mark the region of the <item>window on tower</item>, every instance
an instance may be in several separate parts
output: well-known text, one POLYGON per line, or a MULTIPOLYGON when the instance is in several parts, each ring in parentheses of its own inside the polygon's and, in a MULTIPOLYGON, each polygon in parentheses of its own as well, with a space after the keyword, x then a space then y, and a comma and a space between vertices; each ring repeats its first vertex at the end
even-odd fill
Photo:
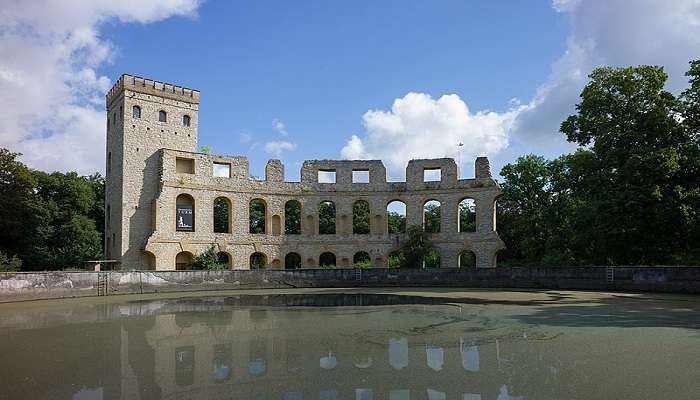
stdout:
POLYGON ((183 126, 188 127, 190 126, 190 123, 191 119, 189 115, 184 115, 183 118, 183 126))
POLYGON ((161 110, 159 112, 159 122, 167 122, 167 113, 165 111, 161 110))
POLYGON ((133 116, 133 118, 138 119, 142 118, 141 117, 141 108, 138 106, 133 106, 132 110, 133 116))

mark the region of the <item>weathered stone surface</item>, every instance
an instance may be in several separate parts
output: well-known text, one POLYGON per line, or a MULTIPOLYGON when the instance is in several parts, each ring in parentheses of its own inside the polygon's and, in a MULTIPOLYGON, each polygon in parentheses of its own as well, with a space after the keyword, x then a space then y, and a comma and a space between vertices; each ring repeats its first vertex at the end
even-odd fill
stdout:
POLYGON ((41 299, 123 294, 274 288, 319 287, 339 288, 348 287, 438 287, 611 290, 689 293, 700 294, 700 267, 655 267, 631 266, 627 267, 614 267, 613 280, 609 282, 605 267, 550 267, 479 269, 398 269, 376 268, 363 270, 347 269, 255 270, 209 271, 62 272, 0 273, 0 302, 41 299))

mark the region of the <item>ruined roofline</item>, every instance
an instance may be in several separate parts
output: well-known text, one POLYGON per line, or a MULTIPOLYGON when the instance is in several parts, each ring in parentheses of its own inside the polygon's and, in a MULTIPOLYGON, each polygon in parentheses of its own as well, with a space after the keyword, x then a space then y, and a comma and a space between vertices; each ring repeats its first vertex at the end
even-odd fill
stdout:
MULTIPOLYGON (((316 180, 315 174, 319 171, 337 171, 341 173, 351 171, 369 171, 374 178, 388 183, 385 166, 382 160, 311 159, 303 161, 300 171, 300 182, 312 182, 316 180)), ((474 178, 460 179, 458 173, 458 166, 454 158, 416 159, 409 160, 405 168, 407 178, 411 177, 423 181, 423 170, 441 169, 441 180, 449 181, 453 179, 457 181, 475 179, 493 179, 488 158, 481 155, 474 160, 474 178)), ((160 151, 203 157, 207 158, 215 162, 219 161, 234 160, 245 163, 247 169, 249 164, 249 157, 242 155, 222 155, 165 148, 161 148, 160 151)), ((280 159, 269 159, 266 164, 277 163, 284 171, 284 166, 280 159)), ((407 182, 411 179, 407 179, 403 182, 407 182)), ((286 182, 284 179, 279 181, 286 182)))
POLYGON ((199 104, 200 100, 200 92, 197 90, 136 76, 127 74, 123 74, 115 83, 111 89, 106 93, 106 103, 109 104, 121 93, 125 90, 129 90, 137 92, 181 101, 195 104, 199 104))

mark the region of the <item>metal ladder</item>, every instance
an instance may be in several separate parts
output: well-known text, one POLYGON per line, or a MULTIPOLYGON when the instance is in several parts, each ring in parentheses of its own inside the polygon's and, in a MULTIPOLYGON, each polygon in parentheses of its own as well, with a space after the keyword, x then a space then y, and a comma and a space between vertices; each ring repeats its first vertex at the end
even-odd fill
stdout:
POLYGON ((614 268, 612 267, 606 267, 606 282, 609 284, 613 284, 614 282, 614 268))
POLYGON ((357 281, 361 281, 362 279, 362 270, 360 269, 355 269, 354 272, 355 276, 355 280, 357 281))
POLYGON ((98 272, 97 281, 97 295, 100 296, 105 296, 107 295, 108 287, 108 274, 104 272, 98 272))

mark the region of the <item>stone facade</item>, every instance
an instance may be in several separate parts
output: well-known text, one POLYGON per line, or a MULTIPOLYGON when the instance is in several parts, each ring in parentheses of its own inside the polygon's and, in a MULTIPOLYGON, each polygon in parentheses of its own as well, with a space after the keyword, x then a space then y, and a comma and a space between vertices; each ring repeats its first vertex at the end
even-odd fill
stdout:
POLYGON ((496 267, 496 253, 505 247, 495 230, 495 202, 501 191, 491 176, 488 160, 484 157, 476 158, 475 179, 459 179, 458 168, 453 159, 411 160, 407 166, 405 182, 387 182, 385 166, 379 160, 307 160, 301 167, 300 182, 284 181, 284 166, 278 159, 267 162, 265 180, 250 178, 248 158, 197 153, 197 137, 199 92, 192 90, 124 74, 107 95, 108 124, 107 128, 106 247, 104 257, 121 261, 122 266, 143 269, 176 270, 176 260, 185 261, 212 245, 225 254, 233 269, 249 269, 252 253, 263 253, 268 269, 284 268, 286 255, 294 252, 301 257, 301 268, 318 268, 320 253, 333 252, 338 267, 351 267, 356 252, 369 253, 373 267, 384 267, 391 252, 397 249, 405 238, 405 234, 388 234, 387 204, 396 200, 405 202, 407 225, 422 225, 424 204, 431 200, 439 200, 441 212, 440 232, 430 234, 441 255, 440 267, 458 267, 461 253, 466 250, 474 252, 477 267, 496 267), (193 205, 194 231, 176 230, 176 199, 185 195, 193 205), (467 197, 476 203, 476 229, 472 232, 459 232, 459 203, 467 197), (334 202, 336 214, 336 234, 319 234, 319 204, 326 201, 334 202), (369 234, 353 234, 353 206, 359 199, 369 203, 369 234), (285 204, 293 199, 301 204, 301 233, 285 234, 285 204), (263 200, 265 233, 249 233, 249 209, 252 200, 263 200), (223 197, 229 209, 228 233, 214 233, 214 201, 223 197), (335 183, 319 183, 319 171, 334 171, 335 183), (424 170, 440 170, 440 181, 424 181, 424 170), (353 182, 353 171, 362 171, 369 176, 368 182, 353 182), (214 175, 214 164, 230 171, 223 177, 214 175), (158 121, 162 111, 166 113, 166 122, 158 121), (135 114, 134 107, 139 107, 139 117, 135 114))

